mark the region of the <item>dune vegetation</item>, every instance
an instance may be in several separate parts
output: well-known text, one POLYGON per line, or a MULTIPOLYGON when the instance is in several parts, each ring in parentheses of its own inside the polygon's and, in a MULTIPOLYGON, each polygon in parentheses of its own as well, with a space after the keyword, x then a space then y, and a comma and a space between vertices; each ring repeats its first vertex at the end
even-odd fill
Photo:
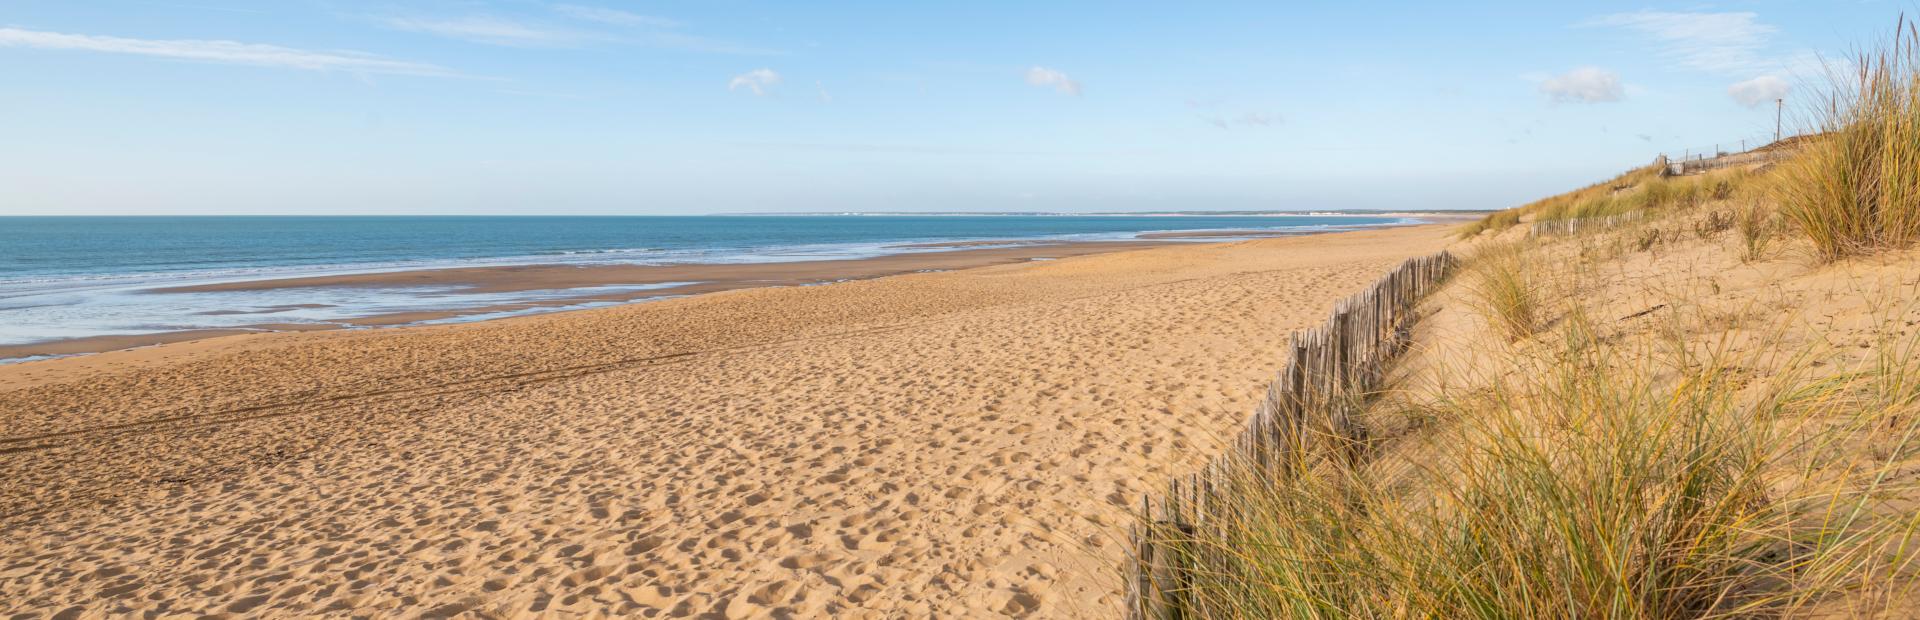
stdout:
POLYGON ((1832 260, 1910 246, 1920 238, 1920 79, 1920 31, 1910 24, 1878 52, 1859 54, 1852 62, 1853 71, 1835 77, 1831 97, 1818 123, 1822 138, 1811 143, 1781 170, 1777 196, 1780 211, 1806 237, 1822 260, 1832 260))
POLYGON ((1652 618, 1833 616, 1913 617, 1920 609, 1914 586, 1920 517, 1920 258, 1911 248, 1920 236, 1920 35, 1906 23, 1893 41, 1854 60, 1818 108, 1811 131, 1782 162, 1675 177, 1652 165, 1597 184, 1489 215, 1458 231, 1465 270, 1427 302, 1415 347, 1364 409, 1361 459, 1316 459, 1284 477, 1250 465, 1225 472, 1227 507, 1213 507, 1201 528, 1144 523, 1145 534, 1182 551, 1183 572, 1168 612, 1188 617, 1652 618))

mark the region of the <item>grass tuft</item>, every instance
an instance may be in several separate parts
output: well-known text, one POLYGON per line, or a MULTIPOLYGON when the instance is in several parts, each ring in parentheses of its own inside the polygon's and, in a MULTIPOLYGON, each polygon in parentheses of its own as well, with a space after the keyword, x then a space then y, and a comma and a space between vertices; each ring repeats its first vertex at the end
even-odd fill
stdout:
POLYGON ((1537 280, 1520 245, 1512 243, 1485 246, 1473 256, 1469 268, 1469 286, 1478 310, 1484 319, 1510 340, 1520 340, 1532 336, 1539 324, 1541 309, 1537 280))
POLYGON ((1758 203, 1746 207, 1734 216, 1734 228, 1738 232, 1741 242, 1740 261, 1751 262, 1764 258, 1772 241, 1775 226, 1773 222, 1776 212, 1758 203))
POLYGON ((1812 243, 1819 258, 1829 261, 1911 246, 1920 236, 1920 32, 1904 20, 1890 44, 1857 55, 1852 73, 1832 76, 1833 90, 1826 105, 1817 112, 1820 134, 1808 144, 1803 155, 1785 163, 1776 195, 1785 219, 1812 243))

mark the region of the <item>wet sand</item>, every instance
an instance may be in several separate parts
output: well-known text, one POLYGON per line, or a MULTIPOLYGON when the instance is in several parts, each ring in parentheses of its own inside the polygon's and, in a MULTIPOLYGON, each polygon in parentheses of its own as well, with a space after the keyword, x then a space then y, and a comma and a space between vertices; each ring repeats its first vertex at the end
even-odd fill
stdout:
POLYGON ((95 353, 237 335, 290 331, 312 331, 334 329, 339 327, 325 324, 264 323, 244 328, 228 329, 202 329, 144 334, 111 335, 59 340, 21 345, 0 346, 0 360, 44 356, 62 356, 95 353))
MULTIPOLYGON (((400 325, 464 316, 596 302, 620 302, 707 293, 753 287, 806 285, 927 271, 940 271, 1152 247, 1160 243, 1146 242, 1027 243, 1004 247, 899 254, 865 259, 712 265, 536 265, 407 271, 246 281, 154 289, 153 294, 339 287, 461 286, 473 294, 686 282, 697 284, 619 293, 587 294, 513 304, 477 306, 455 310, 376 314, 340 320, 337 324, 285 324, 265 322, 233 329, 207 329, 145 334, 110 335, 17 345, 0 345, 0 359, 93 353, 238 334, 272 331, 298 331, 400 325)), ((218 310, 211 313, 239 313, 234 310, 218 310)))
POLYGON ((1149 488, 1213 455, 1244 419, 1294 331, 1323 319, 1328 307, 1405 258, 1445 247, 1447 227, 1426 226, 1218 244, 1179 245, 803 287, 747 288, 648 303, 458 325, 232 336, 0 367, 0 600, 10 612, 121 615, 561 616, 619 614, 647 617, 1110 617, 1117 611, 1119 543, 1130 509, 1149 488))
POLYGON ((696 286, 646 291, 650 295, 666 292, 688 294, 755 286, 786 285, 869 278, 919 271, 948 270, 1025 261, 1037 258, 1057 258, 1148 247, 1156 244, 1139 242, 1033 244, 1008 247, 902 254, 861 259, 735 264, 635 265, 535 265, 422 270, 247 281, 154 289, 157 293, 262 290, 310 287, 391 287, 452 285, 470 287, 469 292, 484 293, 577 288, 612 285, 638 285, 671 282, 702 282, 696 286))
POLYGON ((1138 238, 1146 240, 1207 239, 1230 238, 1265 238, 1298 236, 1308 234, 1318 234, 1313 232, 1273 230, 1221 230, 1219 231, 1190 231, 1140 234, 1138 238))

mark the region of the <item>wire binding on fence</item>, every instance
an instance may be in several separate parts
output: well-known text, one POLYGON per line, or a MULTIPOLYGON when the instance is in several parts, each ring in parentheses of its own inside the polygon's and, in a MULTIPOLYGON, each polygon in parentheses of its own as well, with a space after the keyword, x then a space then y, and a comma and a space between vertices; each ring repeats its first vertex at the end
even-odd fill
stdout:
POLYGON ((1191 578, 1197 568, 1192 550, 1167 542, 1169 538, 1190 540, 1201 528, 1216 527, 1222 519, 1232 519, 1233 503, 1225 500, 1230 481, 1243 477, 1262 479, 1303 475, 1315 458, 1354 464, 1364 457, 1365 429, 1354 420, 1370 392, 1382 382, 1392 361, 1411 346, 1417 303, 1452 272, 1458 261, 1445 251, 1430 256, 1410 259, 1364 291, 1340 302, 1322 326, 1293 335, 1285 363, 1237 438, 1200 472, 1172 479, 1157 503, 1152 496, 1142 499, 1141 514, 1153 532, 1136 526, 1130 534, 1126 582, 1126 617, 1137 620, 1188 617, 1194 610, 1186 598, 1191 578))

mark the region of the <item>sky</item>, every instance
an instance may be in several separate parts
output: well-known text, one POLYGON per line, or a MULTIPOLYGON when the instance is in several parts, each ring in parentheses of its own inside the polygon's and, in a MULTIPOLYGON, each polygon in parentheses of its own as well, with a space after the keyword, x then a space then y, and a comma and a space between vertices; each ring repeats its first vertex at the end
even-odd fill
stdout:
POLYGON ((1577 2, 755 2, 732 0, 433 0, 401 3, 334 0, 0 0, 0 214, 683 214, 752 212, 1496 209, 1588 184, 1667 153, 1736 148, 1772 138, 1776 99, 1786 99, 1787 124, 1819 94, 1820 68, 1891 32, 1904 5, 1896 0, 1633 4, 1577 2))

